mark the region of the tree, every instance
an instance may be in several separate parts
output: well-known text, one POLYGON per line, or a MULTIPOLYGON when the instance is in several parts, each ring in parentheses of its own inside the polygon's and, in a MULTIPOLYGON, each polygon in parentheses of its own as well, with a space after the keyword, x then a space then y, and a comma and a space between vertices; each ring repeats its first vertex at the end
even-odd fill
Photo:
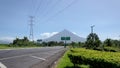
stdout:
POLYGON ((75 48, 75 44, 76 44, 73 40, 71 44, 73 48, 75 48))
POLYGON ((29 41, 27 37, 25 37, 24 36, 23 41, 27 41, 28 42, 29 41))
POLYGON ((90 33, 87 38, 87 41, 85 43, 85 47, 88 48, 96 48, 100 46, 101 42, 99 39, 98 35, 95 33, 90 33))
POLYGON ((107 39, 104 41, 104 45, 108 46, 112 46, 112 40, 111 39, 107 39))
POLYGON ((24 39, 15 38, 17 39, 13 40, 13 46, 29 46, 29 41, 27 37, 22 38, 24 39))
POLYGON ((80 41, 79 43, 78 41, 78 45, 80 48, 82 43, 80 41))
POLYGON ((60 41, 62 42, 58 42, 59 47, 60 46, 64 46, 64 42, 60 41))
POLYGON ((17 43, 19 39, 17 37, 14 41, 13 39, 13 45, 17 44, 17 43))
POLYGON ((42 42, 43 47, 44 46, 47 46, 47 42, 42 42))

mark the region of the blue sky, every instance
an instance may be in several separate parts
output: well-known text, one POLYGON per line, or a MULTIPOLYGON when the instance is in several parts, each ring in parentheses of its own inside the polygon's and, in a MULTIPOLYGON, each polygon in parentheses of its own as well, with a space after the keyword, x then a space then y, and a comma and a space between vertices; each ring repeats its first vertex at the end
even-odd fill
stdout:
POLYGON ((82 37, 86 38, 87 36, 90 32, 90 27, 91 25, 95 25, 94 30, 94 32, 98 34, 101 40, 103 40, 107 38, 118 39, 120 38, 119 36, 120 34, 120 4, 120 0, 0 0, 0 40, 11 40, 17 37, 21 38, 24 36, 29 36, 29 20, 30 20, 29 16, 31 16, 31 15, 35 17, 34 20, 34 35, 35 39, 44 38, 46 38, 56 33, 65 29, 70 30, 68 31, 74 32, 78 35, 82 37))

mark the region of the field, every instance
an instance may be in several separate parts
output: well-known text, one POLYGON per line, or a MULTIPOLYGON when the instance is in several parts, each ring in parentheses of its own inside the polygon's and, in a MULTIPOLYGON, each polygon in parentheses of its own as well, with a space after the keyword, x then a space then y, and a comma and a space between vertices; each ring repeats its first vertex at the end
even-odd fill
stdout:
POLYGON ((0 49, 5 49, 9 48, 8 44, 0 44, 0 49))
POLYGON ((68 50, 65 54, 60 60, 58 63, 57 68, 120 68, 120 53, 118 52, 110 52, 100 51, 92 50, 81 48, 76 48, 68 50))
POLYGON ((0 44, 0 49, 10 49, 23 48, 32 48, 41 47, 39 46, 21 46, 23 47, 17 46, 15 47, 11 46, 10 48, 9 44, 0 44))

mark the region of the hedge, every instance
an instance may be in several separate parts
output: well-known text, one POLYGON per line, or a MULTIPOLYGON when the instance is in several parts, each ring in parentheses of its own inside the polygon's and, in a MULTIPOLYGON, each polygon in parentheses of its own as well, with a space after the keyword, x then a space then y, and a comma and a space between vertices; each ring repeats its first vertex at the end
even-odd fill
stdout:
POLYGON ((91 68, 120 68, 120 53, 116 52, 106 52, 100 51, 92 50, 81 48, 77 48, 75 49, 71 49, 71 51, 68 55, 68 57, 69 57, 71 61, 74 65, 75 66, 82 64, 89 64, 91 68))

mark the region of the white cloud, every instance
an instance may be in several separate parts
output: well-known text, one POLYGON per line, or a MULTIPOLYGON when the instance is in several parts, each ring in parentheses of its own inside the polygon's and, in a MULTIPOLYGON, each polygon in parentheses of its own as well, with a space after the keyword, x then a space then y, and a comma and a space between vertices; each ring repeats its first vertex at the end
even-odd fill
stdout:
POLYGON ((78 34, 75 32, 71 32, 76 35, 78 34))
POLYGON ((42 39, 48 38, 58 33, 59 32, 55 32, 49 33, 50 32, 46 32, 41 34, 40 35, 42 39))

